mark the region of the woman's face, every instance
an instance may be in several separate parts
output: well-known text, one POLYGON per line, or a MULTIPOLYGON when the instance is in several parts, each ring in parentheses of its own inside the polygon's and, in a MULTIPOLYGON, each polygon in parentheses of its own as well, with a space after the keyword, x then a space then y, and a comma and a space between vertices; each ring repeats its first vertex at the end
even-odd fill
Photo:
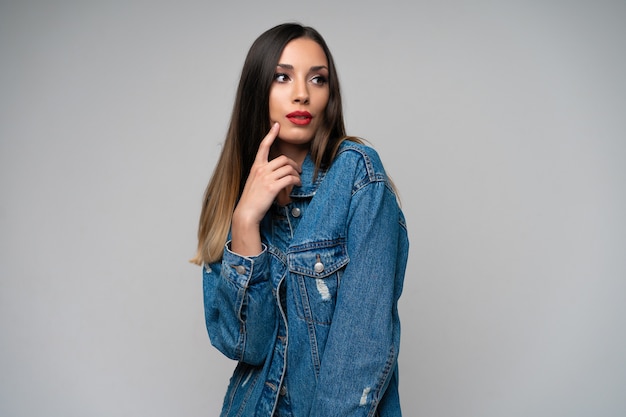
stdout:
POLYGON ((325 53, 318 43, 308 38, 299 38, 291 41, 285 46, 277 64, 274 80, 270 90, 269 99, 269 108, 271 123, 279 122, 280 126, 279 139, 286 143, 294 145, 308 145, 322 122, 329 97, 328 75, 329 77, 328 63, 325 53))

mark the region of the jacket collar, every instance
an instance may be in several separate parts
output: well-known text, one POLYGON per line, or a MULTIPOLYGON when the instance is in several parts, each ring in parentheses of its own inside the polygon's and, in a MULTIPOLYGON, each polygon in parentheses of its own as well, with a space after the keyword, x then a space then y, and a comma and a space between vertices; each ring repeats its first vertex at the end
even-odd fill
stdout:
POLYGON ((312 161, 310 151, 305 158, 302 165, 302 171, 300 175, 302 185, 293 187, 289 197, 296 198, 302 198, 313 197, 326 174, 327 170, 323 168, 319 170, 316 178, 314 178, 315 166, 313 159, 312 161))

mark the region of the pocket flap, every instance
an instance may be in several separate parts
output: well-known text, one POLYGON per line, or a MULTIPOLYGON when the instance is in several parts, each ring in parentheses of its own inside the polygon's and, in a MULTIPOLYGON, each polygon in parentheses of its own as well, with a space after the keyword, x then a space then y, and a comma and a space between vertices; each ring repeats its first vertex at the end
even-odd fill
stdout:
POLYGON ((338 239, 340 240, 325 241, 309 243, 295 247, 290 248, 288 255, 289 271, 314 278, 324 278, 336 272, 349 263, 349 259, 346 248, 345 239, 338 239))

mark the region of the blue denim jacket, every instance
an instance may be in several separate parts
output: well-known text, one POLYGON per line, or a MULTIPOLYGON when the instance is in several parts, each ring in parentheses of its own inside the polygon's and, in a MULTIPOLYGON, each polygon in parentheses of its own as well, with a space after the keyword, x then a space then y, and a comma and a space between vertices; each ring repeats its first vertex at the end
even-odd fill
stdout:
POLYGON ((314 177, 314 164, 308 155, 302 166, 301 186, 292 189, 290 205, 270 208, 261 225, 263 252, 256 257, 243 257, 231 252, 226 244, 222 261, 204 266, 203 275, 206 323, 212 344, 229 358, 238 361, 224 400, 222 416, 304 416, 315 417, 370 416, 395 417, 401 415, 399 398, 397 361, 400 343, 400 328, 397 305, 402 289, 408 251, 408 239, 405 221, 376 151, 366 146, 345 140, 330 168, 314 177))

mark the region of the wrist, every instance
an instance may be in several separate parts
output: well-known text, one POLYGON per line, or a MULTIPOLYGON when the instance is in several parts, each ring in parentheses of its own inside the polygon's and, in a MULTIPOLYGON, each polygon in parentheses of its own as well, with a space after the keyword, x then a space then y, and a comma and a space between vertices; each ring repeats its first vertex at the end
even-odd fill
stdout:
POLYGON ((253 217, 244 215, 246 214, 235 210, 233 214, 231 229, 231 248, 233 252, 243 256, 257 256, 262 250, 260 235, 260 222, 253 217))
POLYGON ((260 224, 260 220, 250 213, 240 209, 236 207, 233 213, 232 220, 232 228, 244 229, 248 229, 250 228, 259 230, 260 224))

